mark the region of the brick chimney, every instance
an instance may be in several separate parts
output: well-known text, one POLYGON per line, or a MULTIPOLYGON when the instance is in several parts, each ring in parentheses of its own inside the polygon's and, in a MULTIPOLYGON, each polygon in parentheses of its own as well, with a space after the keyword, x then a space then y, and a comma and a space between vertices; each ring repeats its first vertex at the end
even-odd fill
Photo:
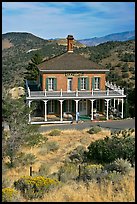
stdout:
POLYGON ((74 39, 72 35, 68 35, 67 38, 67 51, 69 52, 73 52, 73 41, 74 39))

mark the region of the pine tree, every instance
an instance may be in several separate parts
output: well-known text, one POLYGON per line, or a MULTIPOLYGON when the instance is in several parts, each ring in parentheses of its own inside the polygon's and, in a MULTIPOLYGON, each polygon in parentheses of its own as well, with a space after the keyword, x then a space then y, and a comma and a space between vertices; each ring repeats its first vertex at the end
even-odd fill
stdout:
POLYGON ((25 79, 32 80, 36 80, 38 76, 39 72, 37 66, 39 64, 42 62, 42 56, 38 53, 37 52, 34 56, 34 57, 31 58, 31 62, 29 62, 27 69, 26 67, 27 71, 25 74, 25 79))

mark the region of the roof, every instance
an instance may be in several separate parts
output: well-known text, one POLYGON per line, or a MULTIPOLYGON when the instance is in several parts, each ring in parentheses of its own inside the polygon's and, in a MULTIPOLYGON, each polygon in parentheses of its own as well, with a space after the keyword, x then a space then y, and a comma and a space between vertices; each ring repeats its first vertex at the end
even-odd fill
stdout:
POLYGON ((38 67, 40 71, 45 71, 43 72, 50 71, 81 71, 88 70, 86 71, 94 70, 100 71, 99 70, 105 71, 109 71, 102 66, 95 63, 90 60, 79 54, 77 54, 73 52, 69 53, 70 52, 67 52, 55 57, 45 61, 38 65, 36 66, 38 67))

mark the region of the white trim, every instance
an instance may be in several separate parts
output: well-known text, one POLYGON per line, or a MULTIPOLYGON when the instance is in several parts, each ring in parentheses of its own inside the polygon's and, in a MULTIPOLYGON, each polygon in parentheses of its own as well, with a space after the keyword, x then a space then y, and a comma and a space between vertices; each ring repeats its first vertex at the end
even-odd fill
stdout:
POLYGON ((87 69, 83 70, 85 69, 81 70, 44 70, 38 69, 42 72, 55 72, 53 73, 60 72, 64 72, 62 73, 69 72, 85 72, 83 71, 90 72, 103 72, 101 71, 105 72, 103 71, 107 72, 105 71, 111 71, 107 69, 99 69, 101 70, 97 69, 95 69, 85 70, 87 69))

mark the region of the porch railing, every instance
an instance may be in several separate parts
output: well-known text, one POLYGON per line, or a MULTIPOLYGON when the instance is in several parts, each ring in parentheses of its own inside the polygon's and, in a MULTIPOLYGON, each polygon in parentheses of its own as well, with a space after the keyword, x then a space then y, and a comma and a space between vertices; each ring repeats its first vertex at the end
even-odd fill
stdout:
POLYGON ((112 90, 116 91, 116 92, 121 94, 124 95, 124 88, 121 89, 120 86, 116 86, 118 85, 111 83, 113 82, 106 81, 108 82, 105 82, 106 87, 111 89, 112 90))
POLYGON ((47 90, 43 91, 29 91, 28 93, 29 97, 83 97, 98 96, 117 96, 124 95, 122 91, 122 93, 107 89, 108 90, 100 91, 93 90, 91 91, 73 91, 69 92, 65 91, 45 91, 47 90))
POLYGON ((59 91, 47 91, 45 88, 45 91, 30 91, 30 90, 27 80, 26 81, 26 86, 27 92, 29 97, 83 97, 100 96, 119 96, 124 95, 124 88, 120 89, 120 87, 115 84, 114 85, 108 81, 106 82, 105 83, 105 84, 107 88, 106 90, 93 90, 93 89, 90 91, 78 91, 80 90, 72 91, 62 91, 62 89, 59 91))

